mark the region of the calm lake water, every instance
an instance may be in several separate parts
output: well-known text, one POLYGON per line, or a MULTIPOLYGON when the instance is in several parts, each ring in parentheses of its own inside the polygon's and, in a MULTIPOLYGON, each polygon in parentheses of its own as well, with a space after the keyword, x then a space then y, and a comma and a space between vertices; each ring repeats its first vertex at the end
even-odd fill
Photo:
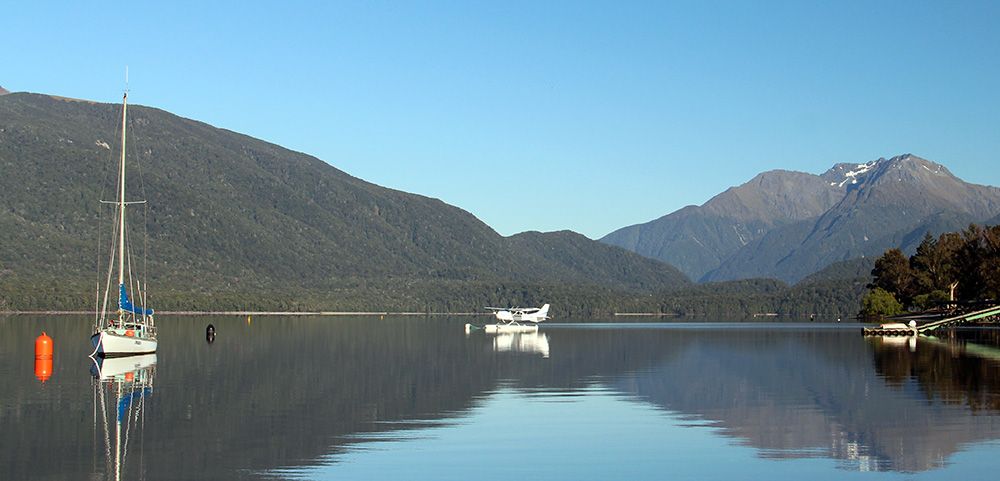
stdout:
POLYGON ((464 319, 280 318, 160 317, 160 348, 154 359, 94 366, 89 355, 89 317, 47 317, 0 317, 0 480, 115 479, 117 468, 122 480, 229 479, 773 479, 989 479, 1000 465, 1000 335, 994 330, 967 329, 946 340, 922 339, 913 345, 862 338, 859 326, 747 324, 546 324, 538 335, 500 336, 463 332, 464 319), (34 340, 43 329, 55 340, 52 375, 44 384, 35 377, 34 340), (207 343, 204 328, 211 322, 218 330, 214 343, 207 343))

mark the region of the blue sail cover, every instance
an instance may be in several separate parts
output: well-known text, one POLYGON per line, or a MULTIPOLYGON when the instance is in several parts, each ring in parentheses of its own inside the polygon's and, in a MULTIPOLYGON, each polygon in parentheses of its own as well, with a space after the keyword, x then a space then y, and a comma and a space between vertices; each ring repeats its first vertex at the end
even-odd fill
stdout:
POLYGON ((117 420, 122 421, 125 416, 127 410, 135 399, 151 395, 152 391, 150 387, 147 387, 138 392, 133 391, 121 397, 119 400, 117 408, 118 411, 117 420))
POLYGON ((133 306, 127 295, 125 284, 120 284, 120 289, 119 308, 124 311, 145 316, 153 315, 153 309, 145 309, 140 306, 133 306))

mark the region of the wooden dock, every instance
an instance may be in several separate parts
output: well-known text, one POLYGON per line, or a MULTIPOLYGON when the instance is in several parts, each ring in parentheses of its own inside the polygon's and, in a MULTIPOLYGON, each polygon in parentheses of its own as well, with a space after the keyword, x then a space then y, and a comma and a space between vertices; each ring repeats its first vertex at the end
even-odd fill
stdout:
POLYGON ((911 321, 910 324, 896 323, 883 324, 878 327, 868 327, 862 329, 865 336, 912 336, 929 333, 941 328, 953 327, 968 322, 989 320, 989 318, 994 317, 1000 318, 1000 306, 993 306, 988 308, 921 324, 911 321))

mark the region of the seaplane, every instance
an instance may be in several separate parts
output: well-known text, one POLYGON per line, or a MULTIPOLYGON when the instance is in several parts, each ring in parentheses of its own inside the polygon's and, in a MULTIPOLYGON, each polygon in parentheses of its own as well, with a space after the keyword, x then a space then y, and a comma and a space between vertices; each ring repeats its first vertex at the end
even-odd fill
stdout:
MULTIPOLYGON (((512 307, 508 308, 486 307, 487 310, 492 312, 498 321, 496 324, 487 324, 483 328, 486 333, 538 332, 538 323, 549 319, 548 314, 550 304, 545 304, 539 308, 528 308, 512 307)), ((470 324, 466 324, 466 333, 470 332, 475 327, 470 324)))

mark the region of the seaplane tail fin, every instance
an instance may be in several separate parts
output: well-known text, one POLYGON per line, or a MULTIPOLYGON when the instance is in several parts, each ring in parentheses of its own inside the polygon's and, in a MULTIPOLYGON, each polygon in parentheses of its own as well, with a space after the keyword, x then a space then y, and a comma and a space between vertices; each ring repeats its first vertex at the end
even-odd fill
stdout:
POLYGON ((540 320, 544 320, 548 318, 548 312, 550 305, 551 304, 544 304, 539 310, 537 314, 538 314, 540 320))

